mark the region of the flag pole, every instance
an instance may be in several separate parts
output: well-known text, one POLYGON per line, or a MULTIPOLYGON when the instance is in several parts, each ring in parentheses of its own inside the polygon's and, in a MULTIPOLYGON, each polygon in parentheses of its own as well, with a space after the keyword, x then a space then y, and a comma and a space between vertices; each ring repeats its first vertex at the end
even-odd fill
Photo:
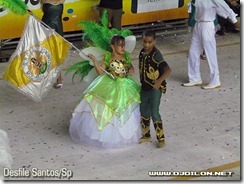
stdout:
POLYGON ((37 20, 48 28, 53 32, 59 35, 67 42, 72 46, 70 47, 72 47, 78 51, 80 53, 84 54, 86 56, 88 55, 86 54, 81 50, 77 48, 77 47, 73 45, 74 44, 70 42, 62 36, 49 26, 36 16, 33 14, 31 10, 27 9, 27 12, 30 13, 28 14, 32 16, 37 20))

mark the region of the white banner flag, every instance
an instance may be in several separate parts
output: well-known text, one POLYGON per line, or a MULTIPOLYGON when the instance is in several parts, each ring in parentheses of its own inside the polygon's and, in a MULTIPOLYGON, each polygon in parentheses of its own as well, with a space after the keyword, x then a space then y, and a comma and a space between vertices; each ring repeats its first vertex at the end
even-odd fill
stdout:
POLYGON ((13 54, 10 59, 10 64, 4 73, 3 78, 9 82, 14 88, 30 97, 35 101, 39 102, 44 98, 53 85, 57 78, 61 69, 62 65, 66 59, 72 45, 56 32, 48 28, 39 21, 34 16, 30 15, 27 22, 22 36, 16 50, 13 54))

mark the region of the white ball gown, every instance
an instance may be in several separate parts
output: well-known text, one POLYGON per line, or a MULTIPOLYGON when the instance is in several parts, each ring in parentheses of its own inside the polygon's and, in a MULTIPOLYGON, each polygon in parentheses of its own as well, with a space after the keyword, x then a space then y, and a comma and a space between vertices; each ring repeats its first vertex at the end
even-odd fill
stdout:
POLYGON ((113 79, 105 73, 102 75, 97 77, 83 93, 83 98, 74 111, 70 123, 69 131, 71 137, 75 142, 104 147, 107 148, 121 147, 126 145, 138 143, 139 139, 141 136, 140 113, 139 107, 140 99, 140 85, 132 76, 122 77, 118 76, 116 80, 113 79))

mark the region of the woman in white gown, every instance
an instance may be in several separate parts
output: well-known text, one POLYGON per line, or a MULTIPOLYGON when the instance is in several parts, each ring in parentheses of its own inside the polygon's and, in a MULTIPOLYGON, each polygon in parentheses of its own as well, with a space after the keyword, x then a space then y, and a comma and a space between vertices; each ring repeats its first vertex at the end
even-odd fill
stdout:
POLYGON ((69 132, 71 137, 74 141, 108 148, 121 146, 130 144, 137 143, 141 134, 140 117, 139 105, 140 101, 140 94, 139 96, 140 87, 139 83, 131 76, 134 72, 134 71, 129 54, 124 51, 125 40, 123 36, 114 35, 111 40, 112 53, 108 52, 105 54, 103 62, 99 64, 96 58, 92 55, 88 55, 92 61, 96 70, 99 75, 89 86, 83 93, 83 98, 74 111, 70 124, 69 132))

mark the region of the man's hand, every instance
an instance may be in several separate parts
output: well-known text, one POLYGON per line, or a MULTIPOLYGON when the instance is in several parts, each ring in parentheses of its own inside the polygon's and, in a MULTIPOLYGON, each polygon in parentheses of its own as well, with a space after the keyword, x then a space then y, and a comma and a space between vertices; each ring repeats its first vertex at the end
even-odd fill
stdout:
POLYGON ((162 80, 156 80, 151 82, 155 83, 154 84, 153 87, 153 89, 158 90, 160 87, 162 82, 160 81, 162 80))

